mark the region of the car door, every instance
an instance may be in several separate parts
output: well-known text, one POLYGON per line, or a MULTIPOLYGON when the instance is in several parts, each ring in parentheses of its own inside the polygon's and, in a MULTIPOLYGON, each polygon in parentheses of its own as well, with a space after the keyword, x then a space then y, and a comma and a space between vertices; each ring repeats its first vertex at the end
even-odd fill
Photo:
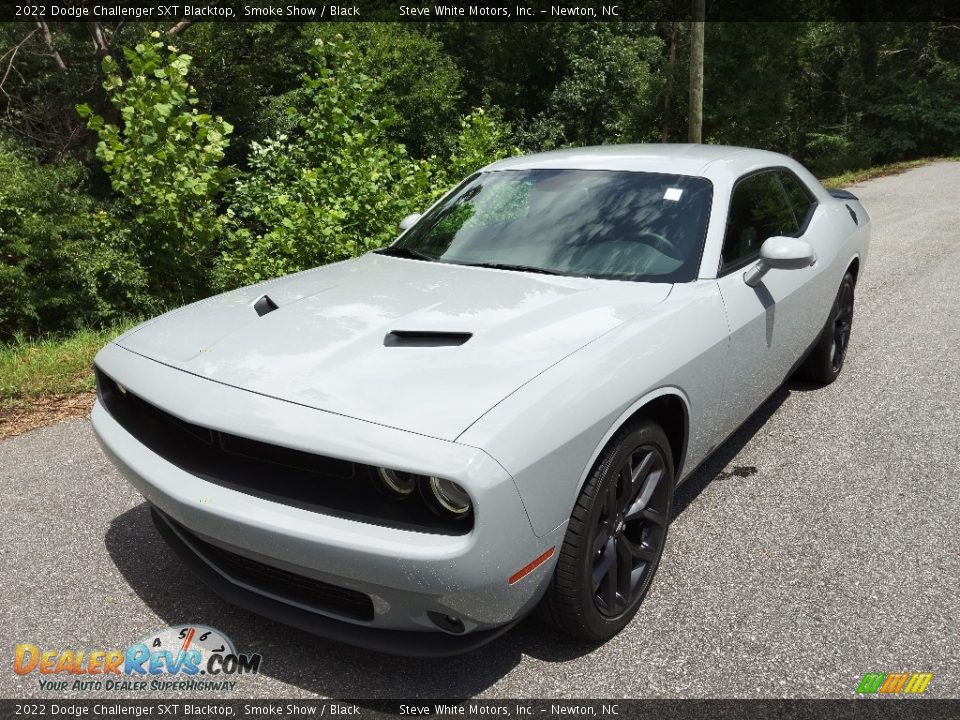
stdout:
POLYGON ((788 170, 772 168, 748 175, 738 180, 732 193, 724 238, 718 284, 728 321, 730 340, 728 359, 724 372, 724 387, 720 420, 726 435, 740 424, 778 387, 815 336, 813 328, 816 289, 810 281, 819 270, 814 266, 798 270, 770 269, 755 287, 748 286, 743 279, 744 272, 759 260, 760 247, 767 238, 774 236, 803 237, 816 206, 814 197, 788 170))

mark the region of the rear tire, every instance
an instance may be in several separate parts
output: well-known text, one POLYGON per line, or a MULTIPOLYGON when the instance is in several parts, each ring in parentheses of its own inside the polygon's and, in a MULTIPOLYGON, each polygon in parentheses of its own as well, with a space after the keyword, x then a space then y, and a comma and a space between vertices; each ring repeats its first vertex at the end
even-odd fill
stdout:
POLYGON ((799 369, 797 375, 802 378, 823 385, 830 384, 837 378, 842 370, 849 342, 853 319, 854 293, 854 278, 849 272, 843 278, 829 316, 814 348, 799 369))
POLYGON ((602 641, 611 638, 626 626, 636 613, 650 586, 663 552, 672 505, 674 486, 674 470, 669 442, 662 428, 647 419, 640 419, 629 424, 616 433, 601 453, 576 502, 559 556, 556 570, 540 607, 541 616, 563 632, 583 640, 602 641))

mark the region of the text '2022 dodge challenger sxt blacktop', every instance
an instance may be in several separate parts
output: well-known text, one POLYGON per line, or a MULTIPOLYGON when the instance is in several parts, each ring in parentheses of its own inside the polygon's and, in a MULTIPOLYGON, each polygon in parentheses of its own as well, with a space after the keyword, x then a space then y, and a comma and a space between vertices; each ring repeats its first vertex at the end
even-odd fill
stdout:
POLYGON ((842 369, 851 329, 855 285, 864 268, 869 238, 869 215, 851 193, 825 190, 807 170, 787 157, 765 151, 702 145, 626 145, 565 150, 503 160, 476 172, 422 215, 405 218, 395 244, 360 257, 215 296, 146 322, 106 346, 95 359, 99 391, 91 419, 105 452, 149 502, 160 533, 204 581, 232 602, 304 629, 366 647, 407 654, 439 655, 468 650, 496 636, 535 607, 563 632, 594 641, 609 638, 630 622, 651 583, 663 550, 675 488, 795 370, 818 383, 830 383, 842 369))

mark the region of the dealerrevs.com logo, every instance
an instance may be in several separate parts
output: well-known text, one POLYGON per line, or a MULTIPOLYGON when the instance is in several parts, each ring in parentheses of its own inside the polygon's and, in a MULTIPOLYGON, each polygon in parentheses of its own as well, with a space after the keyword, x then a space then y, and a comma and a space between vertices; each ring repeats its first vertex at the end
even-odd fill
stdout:
POLYGON ((210 690, 233 691, 237 676, 259 674, 262 658, 260 654, 238 653, 230 639, 218 630, 206 626, 192 625, 167 627, 149 634, 125 649, 105 649, 79 650, 42 648, 32 643, 17 644, 14 654, 14 672, 24 677, 36 674, 41 691, 93 691, 102 692, 210 690))
POLYGON ((915 695, 924 693, 933 678, 933 673, 920 673, 896 672, 894 673, 868 673, 864 675, 856 691, 859 694, 896 695, 900 694, 909 695, 915 695))

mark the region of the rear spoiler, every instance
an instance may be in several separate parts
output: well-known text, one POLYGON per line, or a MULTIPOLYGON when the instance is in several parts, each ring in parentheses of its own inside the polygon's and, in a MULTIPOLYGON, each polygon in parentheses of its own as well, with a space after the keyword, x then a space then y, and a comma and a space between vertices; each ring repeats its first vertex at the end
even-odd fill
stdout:
POLYGON ((840 189, 830 189, 828 191, 831 196, 837 199, 844 200, 853 200, 858 201, 858 197, 846 190, 840 189))

